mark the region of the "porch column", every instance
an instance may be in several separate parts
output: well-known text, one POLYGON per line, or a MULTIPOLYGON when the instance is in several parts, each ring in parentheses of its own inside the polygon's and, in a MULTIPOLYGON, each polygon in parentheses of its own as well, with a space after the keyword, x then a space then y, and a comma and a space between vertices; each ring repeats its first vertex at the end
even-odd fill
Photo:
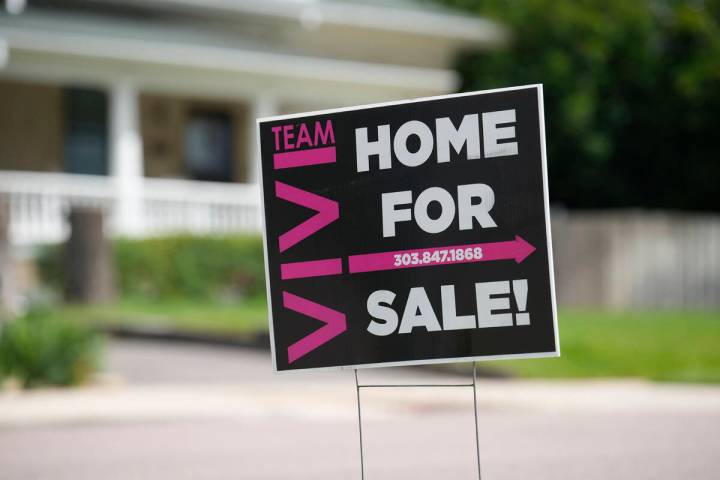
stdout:
POLYGON ((277 99, 270 94, 260 94, 251 100, 250 116, 248 126, 247 138, 249 138, 247 155, 248 163, 248 181, 254 184, 258 184, 260 179, 260 155, 258 145, 257 119, 277 115, 278 110, 277 99))
POLYGON ((116 191, 115 227, 118 233, 126 235, 137 235, 143 232, 143 167, 142 144, 139 117, 139 97, 137 89, 134 85, 128 82, 120 82, 112 86, 111 91, 110 114, 110 130, 111 160, 110 171, 114 179, 116 191))

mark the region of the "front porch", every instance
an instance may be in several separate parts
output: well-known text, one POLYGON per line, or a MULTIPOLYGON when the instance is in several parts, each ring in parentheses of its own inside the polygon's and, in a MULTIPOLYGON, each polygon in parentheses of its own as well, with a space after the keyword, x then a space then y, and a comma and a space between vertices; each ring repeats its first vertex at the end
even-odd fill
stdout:
POLYGON ((142 178, 132 183, 133 193, 127 193, 121 179, 110 176, 41 172, 3 171, 0 175, 0 197, 7 199, 10 216, 10 241, 17 246, 64 241, 69 233, 66 217, 72 206, 88 206, 103 209, 107 215, 106 230, 111 235, 137 235, 146 236, 182 232, 202 234, 240 232, 256 232, 260 230, 259 196, 256 185, 194 181, 178 179, 142 178))
POLYGON ((64 216, 73 205, 97 205, 107 209, 109 234, 140 236, 172 232, 206 233, 259 230, 255 119, 279 114, 442 94, 456 89, 459 76, 450 68, 457 53, 466 48, 492 48, 504 41, 504 29, 485 19, 468 19, 450 12, 365 5, 306 5, 295 2, 232 2, 210 6, 202 2, 136 2, 82 3, 30 2, 19 15, 0 14, 0 193, 10 206, 10 239, 16 245, 61 241, 67 234, 64 216))
POLYGON ((231 99, 224 101, 183 96, 141 92, 130 83, 118 83, 105 89, 1 80, 0 97, 4 106, 0 118, 0 193, 9 207, 11 243, 21 245, 62 241, 67 236, 66 215, 73 206, 92 206, 106 210, 108 234, 144 236, 175 232, 212 233, 259 231, 260 223, 254 148, 254 115, 276 113, 274 108, 260 112, 254 102, 231 99))

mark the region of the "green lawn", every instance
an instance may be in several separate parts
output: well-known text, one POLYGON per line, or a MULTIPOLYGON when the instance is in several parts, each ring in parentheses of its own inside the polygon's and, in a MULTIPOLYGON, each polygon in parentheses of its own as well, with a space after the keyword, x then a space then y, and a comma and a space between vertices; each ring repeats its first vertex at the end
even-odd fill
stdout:
MULTIPOLYGON (((628 312, 616 313, 589 311, 563 310, 559 317, 560 340, 562 357, 558 358, 488 362, 480 364, 484 369, 499 371, 513 376, 536 378, 634 377, 665 381, 706 382, 720 382, 720 312, 628 312)), ((167 327, 190 332, 241 335, 267 330, 267 315, 265 299, 257 298, 241 303, 229 304, 183 300, 167 301, 128 300, 113 306, 68 306, 56 308, 52 314, 101 325, 135 325, 167 327)))
POLYGON ((559 323, 561 358, 504 361, 482 364, 517 376, 539 378, 635 377, 664 381, 703 382, 720 382, 720 313, 716 312, 630 312, 614 313, 564 310, 559 314, 559 323))
POLYGON ((70 305, 59 307, 53 310, 52 316, 78 320, 101 326, 136 326, 166 328, 189 332, 212 334, 244 335, 250 333, 267 331, 268 326, 266 301, 262 298, 253 298, 241 303, 228 303, 177 299, 157 301, 141 300, 126 300, 113 305, 81 306, 70 305))

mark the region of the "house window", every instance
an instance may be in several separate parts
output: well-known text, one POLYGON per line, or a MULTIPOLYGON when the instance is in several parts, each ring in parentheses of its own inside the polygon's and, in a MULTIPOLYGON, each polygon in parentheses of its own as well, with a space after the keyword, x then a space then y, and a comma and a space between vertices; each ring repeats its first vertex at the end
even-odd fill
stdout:
POLYGON ((195 111, 190 113, 186 126, 184 142, 184 155, 185 167, 189 177, 196 180, 231 182, 233 178, 233 170, 232 166, 233 150, 232 117, 226 112, 195 111))
POLYGON ((64 147, 64 171, 71 173, 102 175, 108 175, 108 102, 106 93, 100 90, 77 88, 69 88, 64 91, 66 125, 64 147))

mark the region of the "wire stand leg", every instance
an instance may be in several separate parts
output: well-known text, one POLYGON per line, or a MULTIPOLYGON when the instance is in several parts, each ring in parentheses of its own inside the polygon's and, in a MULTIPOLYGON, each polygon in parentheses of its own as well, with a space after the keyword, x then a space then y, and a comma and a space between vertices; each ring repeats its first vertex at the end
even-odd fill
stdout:
POLYGON ((477 394, 476 389, 477 381, 476 362, 473 362, 473 376, 472 383, 460 384, 390 384, 386 385, 376 384, 360 385, 358 379, 358 374, 357 369, 353 369, 356 388, 357 407, 358 417, 358 425, 360 456, 361 480, 364 480, 364 458, 363 445, 362 424, 361 403, 360 392, 361 388, 389 388, 393 387, 402 388, 427 387, 472 387, 473 391, 473 405, 475 432, 477 466, 478 480, 482 480, 481 473, 479 434, 477 406, 477 394))
POLYGON ((354 373, 356 388, 357 403, 358 421, 359 442, 360 450, 360 458, 361 476, 361 480, 364 480, 364 463, 363 448, 362 425, 361 409, 360 394, 360 387, 358 381, 358 376, 357 369, 354 369, 354 373))
POLYGON ((478 479, 481 480, 482 479, 481 474, 480 451, 479 438, 478 417, 477 408, 476 381, 476 362, 473 362, 473 381, 472 385, 473 391, 474 416, 475 426, 475 433, 476 447, 477 461, 478 479))

